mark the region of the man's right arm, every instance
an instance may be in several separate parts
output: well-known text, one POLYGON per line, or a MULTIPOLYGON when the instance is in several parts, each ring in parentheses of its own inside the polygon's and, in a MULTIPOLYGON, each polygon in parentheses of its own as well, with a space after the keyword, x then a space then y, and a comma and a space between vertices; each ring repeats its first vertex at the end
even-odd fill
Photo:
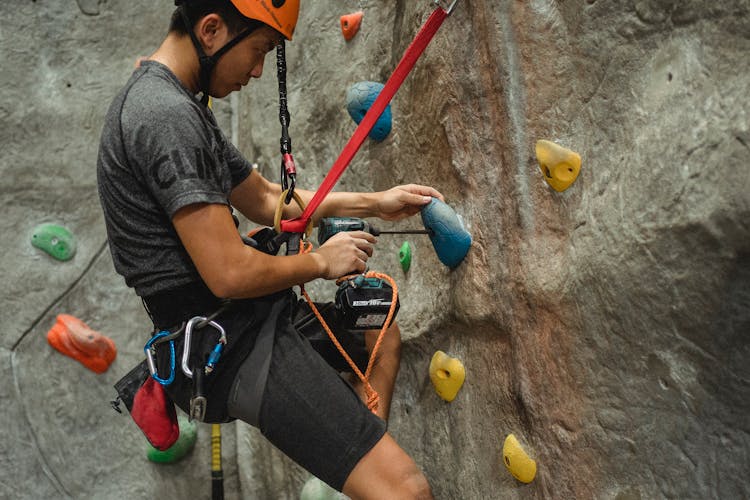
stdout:
POLYGON ((173 224, 184 246, 206 285, 219 298, 254 298, 272 293, 319 278, 334 279, 353 271, 364 271, 367 259, 371 256, 375 238, 366 232, 339 233, 314 252, 291 256, 272 256, 259 251, 244 244, 234 224, 229 208, 222 204, 199 203, 186 206, 178 210, 173 217, 173 224))

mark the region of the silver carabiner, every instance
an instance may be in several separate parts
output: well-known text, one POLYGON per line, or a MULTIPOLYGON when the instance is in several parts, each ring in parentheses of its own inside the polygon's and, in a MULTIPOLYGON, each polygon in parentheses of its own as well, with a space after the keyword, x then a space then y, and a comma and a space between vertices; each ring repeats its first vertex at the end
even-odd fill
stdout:
POLYGON ((452 2, 449 0, 434 0, 433 3, 441 8, 445 11, 447 15, 451 15, 451 14, 459 0, 453 0, 452 2))
MULTIPOLYGON (((193 379, 193 372, 189 365, 189 360, 191 348, 192 334, 194 328, 196 324, 207 321, 208 317, 197 316, 190 319, 186 325, 181 368, 184 374, 189 378, 193 379)), ((204 326, 211 326, 220 333, 220 341, 226 342, 226 335, 225 331, 221 325, 215 321, 206 322, 204 326)))

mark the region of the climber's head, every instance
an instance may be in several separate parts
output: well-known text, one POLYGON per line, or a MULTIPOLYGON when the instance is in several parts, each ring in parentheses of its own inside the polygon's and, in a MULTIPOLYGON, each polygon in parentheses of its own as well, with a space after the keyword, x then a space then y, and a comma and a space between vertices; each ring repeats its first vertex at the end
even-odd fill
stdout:
POLYGON ((190 36, 197 52, 200 65, 198 88, 206 96, 223 97, 247 83, 251 77, 259 77, 262 73, 264 57, 280 41, 281 37, 291 40, 299 12, 299 0, 175 0, 177 8, 173 14, 170 26, 170 33, 190 36))

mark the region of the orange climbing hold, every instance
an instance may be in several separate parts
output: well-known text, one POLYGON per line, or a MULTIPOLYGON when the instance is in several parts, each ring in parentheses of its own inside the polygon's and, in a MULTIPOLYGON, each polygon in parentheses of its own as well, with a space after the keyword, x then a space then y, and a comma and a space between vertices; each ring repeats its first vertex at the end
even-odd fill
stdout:
POLYGON ((348 41, 352 39, 356 34, 360 27, 361 21, 363 17, 363 11, 359 11, 354 13, 344 15, 340 17, 341 28, 344 38, 348 41))
POLYGON ((66 314, 61 314, 56 317, 56 322, 47 334, 47 339, 50 345, 60 352, 78 361, 88 368, 97 373, 102 373, 106 371, 117 355, 116 347, 113 341, 100 333, 92 329, 85 323, 76 317, 66 314))

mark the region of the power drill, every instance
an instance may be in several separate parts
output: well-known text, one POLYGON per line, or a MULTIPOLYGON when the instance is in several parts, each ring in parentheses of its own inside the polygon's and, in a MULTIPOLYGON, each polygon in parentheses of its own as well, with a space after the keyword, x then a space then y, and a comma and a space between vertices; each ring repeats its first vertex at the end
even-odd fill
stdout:
POLYGON ((378 236, 381 234, 431 234, 426 230, 390 231, 381 231, 377 228, 361 218, 351 217, 327 217, 320 220, 318 226, 318 241, 319 245, 323 245, 327 240, 339 232, 362 231, 367 232, 374 236, 378 236))
MULTIPOLYGON (((357 331, 382 328, 386 321, 393 297, 393 289, 389 283, 379 278, 369 277, 359 275, 343 281, 340 285, 335 297, 335 304, 343 319, 344 328, 351 331, 357 331)), ((364 231, 376 236, 383 234, 422 234, 428 231, 381 231, 362 219, 353 217, 328 217, 320 220, 318 227, 318 242, 320 246, 337 233, 347 231, 364 231)), ((399 308, 399 302, 397 297, 394 313, 394 320, 399 308)))
MULTIPOLYGON (((385 324, 393 299, 393 289, 387 281, 377 277, 367 277, 363 275, 358 275, 345 280, 340 284, 335 296, 335 305, 341 314, 343 327, 350 331, 360 331, 374 329, 381 329, 385 324)), ((396 303, 392 320, 394 320, 400 305, 397 296, 396 303)))

